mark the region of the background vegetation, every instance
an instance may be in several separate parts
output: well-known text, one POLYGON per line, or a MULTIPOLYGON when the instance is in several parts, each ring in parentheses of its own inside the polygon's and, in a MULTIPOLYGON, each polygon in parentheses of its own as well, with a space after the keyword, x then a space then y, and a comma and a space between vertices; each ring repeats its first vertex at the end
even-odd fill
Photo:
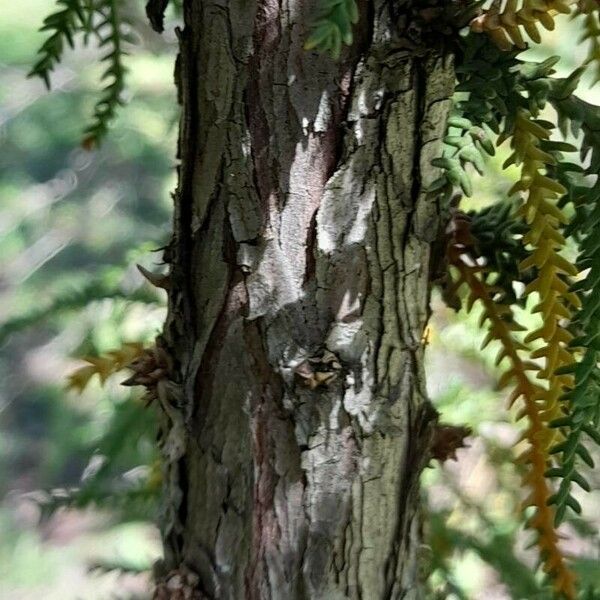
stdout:
MULTIPOLYGON (((145 473, 138 468, 154 461, 153 416, 139 401, 139 395, 111 381, 102 391, 96 381, 81 396, 65 390, 66 376, 80 364, 76 357, 99 354, 120 346, 124 340, 146 341, 160 330, 164 300, 146 286, 134 263, 151 267, 159 255, 151 253, 169 239, 171 192, 173 188, 177 111, 173 86, 174 34, 172 28, 162 37, 150 32, 142 15, 142 3, 131 3, 132 43, 128 45, 128 99, 104 145, 90 153, 79 146, 97 98, 99 66, 93 66, 98 51, 78 48, 55 71, 50 95, 39 80, 25 78, 43 36, 36 32, 52 4, 43 0, 28 0, 4 5, 0 22, 0 171, 0 348, 0 497, 0 598, 108 598, 116 578, 86 573, 90 563, 118 559, 136 567, 147 567, 158 554, 158 536, 148 521, 154 517, 154 505, 111 502, 100 510, 61 511, 42 521, 37 503, 23 497, 36 491, 81 486, 81 474, 95 475, 99 488, 123 493, 145 473), (108 469, 101 467, 105 454, 114 457, 108 469)), ((122 591, 144 589, 142 578, 133 576, 122 591)), ((52 503, 60 502, 64 494, 54 493, 52 503)))
MULTIPOLYGON (((22 0, 4 5, 0 19, 0 249, 0 504, 0 598, 92 599, 145 597, 148 578, 143 572, 159 554, 158 535, 152 523, 157 511, 153 416, 140 400, 139 393, 120 386, 118 376, 101 389, 97 380, 80 395, 64 390, 68 375, 81 364, 79 357, 101 355, 127 342, 151 340, 161 328, 164 298, 147 286, 135 267, 137 262, 155 270, 160 255, 151 252, 167 242, 170 225, 170 192, 174 186, 175 147, 177 114, 172 77, 175 43, 172 21, 160 37, 145 22, 140 1, 127 5, 130 30, 127 101, 102 146, 90 152, 81 148, 82 132, 90 119, 98 90, 97 50, 78 48, 55 70, 53 92, 47 95, 40 81, 25 78, 42 38, 37 29, 50 7, 45 0, 22 0)), ((423 551, 423 568, 431 571, 430 594, 432 598, 502 599, 547 597, 532 567, 534 560, 518 509, 521 496, 520 477, 513 464, 518 452, 519 428, 508 420, 505 393, 498 392, 493 349, 478 351, 484 335, 477 326, 478 314, 456 314, 436 297, 428 351, 431 395, 445 421, 472 427, 470 448, 458 451, 458 461, 433 466, 426 474, 428 544, 423 551)), ((600 586, 600 475, 589 473, 594 492, 580 496, 588 521, 572 518, 563 526, 565 548, 574 556, 582 582, 587 586, 600 586)), ((500 168, 509 149, 492 159, 499 175, 476 181, 472 204, 480 207, 505 194, 511 183, 500 168)), ((582 45, 574 49, 574 36, 553 39, 545 51, 563 55, 558 72, 569 73, 587 51, 582 45)), ((600 93, 590 88, 589 99, 598 102, 600 93)))

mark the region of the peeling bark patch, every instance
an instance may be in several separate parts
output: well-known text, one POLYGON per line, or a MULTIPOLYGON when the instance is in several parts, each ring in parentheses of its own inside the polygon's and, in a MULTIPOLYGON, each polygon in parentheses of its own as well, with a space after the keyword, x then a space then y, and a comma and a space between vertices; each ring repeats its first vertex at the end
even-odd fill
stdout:
POLYGON ((247 297, 246 290, 241 274, 235 271, 230 282, 230 291, 223 305, 221 313, 217 319, 209 341, 204 349, 203 358, 196 372, 195 389, 196 400, 194 404, 194 425, 198 430, 202 430, 211 401, 215 396, 215 391, 218 387, 218 382, 215 382, 214 364, 218 359, 222 349, 222 341, 226 337, 228 329, 235 319, 239 319, 245 311, 247 304, 247 297))
POLYGON ((251 559, 246 571, 246 597, 254 599, 277 597, 283 588, 293 589, 302 582, 296 581, 305 535, 303 531, 305 526, 300 518, 303 513, 304 497, 304 484, 300 463, 300 449, 295 438, 292 421, 282 406, 282 383, 267 359, 263 345, 263 335, 257 322, 246 325, 244 338, 251 353, 252 367, 260 382, 253 392, 250 402, 252 440, 253 488, 252 492, 253 520, 251 552, 251 559))
POLYGON ((245 104, 246 110, 246 116, 249 127, 253 161, 254 165, 254 176, 263 211, 263 223, 267 224, 273 209, 277 204, 279 195, 276 184, 277 162, 271 154, 271 134, 266 114, 270 103, 269 98, 261 97, 261 90, 268 89, 272 84, 269 71, 260 67, 269 61, 269 55, 277 50, 277 42, 279 35, 279 22, 278 18, 280 8, 278 0, 263 0, 258 2, 254 22, 253 51, 249 66, 249 82, 245 104))
POLYGON ((246 597, 250 600, 260 600, 263 596, 266 566, 265 562, 265 555, 269 550, 272 544, 276 546, 278 535, 278 525, 273 512, 273 494, 275 486, 275 476, 272 465, 273 461, 270 450, 268 427, 269 416, 266 412, 265 404, 261 402, 259 406, 253 408, 253 416, 251 420, 253 443, 254 477, 255 481, 253 495, 253 534, 251 546, 251 560, 247 573, 248 583, 246 597))
POLYGON ((271 426, 276 408, 273 396, 273 372, 264 354, 260 333, 257 324, 246 327, 246 338, 252 351, 252 363, 262 384, 260 388, 251 400, 250 407, 250 421, 252 436, 252 454, 254 470, 251 557, 246 573, 247 582, 246 597, 250 600, 260 600, 266 597, 265 580, 269 580, 268 573, 267 554, 277 547, 279 539, 279 525, 274 513, 274 492, 277 481, 274 462, 275 455, 271 437, 273 433, 271 426))

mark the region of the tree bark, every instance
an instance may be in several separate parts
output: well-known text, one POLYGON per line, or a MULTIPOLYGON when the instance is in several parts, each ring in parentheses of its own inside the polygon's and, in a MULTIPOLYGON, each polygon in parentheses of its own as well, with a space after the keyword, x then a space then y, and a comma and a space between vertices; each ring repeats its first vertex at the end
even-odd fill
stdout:
POLYGON ((363 1, 354 43, 337 61, 303 50, 316 2, 303 0, 189 0, 185 2, 177 74, 182 109, 179 182, 175 199, 174 237, 164 256, 171 265, 169 314, 161 342, 174 360, 171 380, 159 390, 164 416, 162 446, 166 473, 163 527, 166 568, 191 571, 197 597, 226 600, 387 599, 419 597, 417 558, 419 547, 418 478, 428 459, 429 426, 435 414, 427 402, 422 364, 432 270, 432 246, 440 232, 442 208, 426 189, 439 174, 429 163, 439 155, 454 82, 452 59, 440 42, 426 46, 416 41, 406 1, 363 1))

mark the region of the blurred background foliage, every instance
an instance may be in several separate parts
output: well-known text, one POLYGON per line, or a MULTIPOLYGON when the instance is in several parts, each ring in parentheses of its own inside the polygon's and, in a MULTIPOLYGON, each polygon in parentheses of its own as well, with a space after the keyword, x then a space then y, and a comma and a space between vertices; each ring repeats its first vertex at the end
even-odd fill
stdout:
MULTIPOLYGON (((0 530, 0 599, 147 598, 148 569, 161 552, 154 521, 157 511, 156 486, 148 485, 156 466, 154 415, 140 402, 139 392, 120 386, 118 376, 101 388, 96 380, 81 396, 65 390, 65 380, 85 355, 100 355, 130 341, 149 341, 159 332, 164 314, 164 298, 146 284, 134 265, 138 262, 155 271, 161 255, 152 252, 168 241, 175 160, 177 109, 172 77, 175 45, 172 14, 162 37, 152 32, 145 21, 142 2, 125 2, 130 27, 127 100, 103 145, 92 153, 81 148, 82 131, 89 121, 98 90, 97 50, 77 48, 55 72, 49 95, 40 81, 25 78, 42 38, 36 30, 52 6, 47 0, 23 0, 4 4, 0 16, 0 256, 0 530)), ((535 559, 518 510, 521 493, 518 469, 519 432, 507 411, 505 394, 496 390, 495 348, 479 351, 483 335, 477 326, 478 314, 456 314, 436 297, 427 353, 430 393, 444 421, 473 428, 469 448, 458 451, 458 461, 432 465, 424 477, 426 543, 423 547, 423 570, 429 575, 429 597, 443 599, 528 599, 549 597, 541 578, 534 574, 535 559)), ((565 547, 574 558, 584 587, 600 584, 600 474, 589 473, 595 492, 580 497, 587 520, 573 519, 563 527, 565 547)), ((478 208, 501 199, 510 185, 508 172, 500 173, 506 152, 492 158, 498 176, 476 181, 476 193, 468 208, 478 208)), ((568 73, 587 49, 572 46, 578 30, 574 23, 571 35, 551 36, 544 52, 563 55, 558 72, 568 73)), ((583 90, 587 99, 600 101, 598 89, 583 90)))
POLYGON ((168 242, 170 226, 171 192, 174 187, 177 108, 172 75, 176 41, 172 25, 162 37, 149 30, 140 1, 126 4, 126 15, 132 25, 127 49, 128 85, 126 103, 102 147, 89 153, 80 144, 99 91, 98 49, 78 46, 54 72, 52 93, 47 93, 41 81, 26 78, 43 37, 37 30, 54 3, 42 0, 3 3, 0 20, 0 256, 0 511, 0 598, 109 598, 118 590, 119 598, 142 594, 147 586, 147 576, 130 575, 117 581, 118 573, 87 572, 90 566, 117 562, 134 571, 148 567, 159 554, 158 534, 150 523, 156 512, 156 499, 130 494, 155 459, 153 414, 141 404, 138 392, 120 386, 118 378, 101 389, 96 381, 81 396, 65 391, 65 377, 79 365, 79 356, 100 354, 118 347, 125 341, 149 341, 159 332, 164 315, 164 298, 147 285, 135 267, 136 262, 153 269, 161 256, 152 251, 168 242), (47 519, 40 509, 72 502, 81 507, 76 510, 59 510, 47 519), (73 487, 88 491, 73 498, 73 487))

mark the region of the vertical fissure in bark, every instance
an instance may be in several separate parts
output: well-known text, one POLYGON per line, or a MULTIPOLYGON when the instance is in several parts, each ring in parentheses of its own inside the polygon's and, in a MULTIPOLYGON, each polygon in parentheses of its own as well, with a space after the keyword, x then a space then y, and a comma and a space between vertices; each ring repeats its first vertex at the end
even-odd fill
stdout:
MULTIPOLYGON (((418 198, 422 187, 421 176, 421 167, 420 163, 421 159, 420 149, 423 143, 422 136, 422 128, 426 107, 424 106, 425 102, 426 86, 427 75, 424 70, 420 60, 413 63, 414 72, 413 83, 416 98, 414 125, 414 144, 416 151, 413 156, 412 175, 412 187, 411 198, 418 198)), ((405 236, 403 240, 403 245, 408 244, 408 237, 412 231, 411 222, 414 214, 411 210, 407 212, 408 225, 405 229, 405 236)))
POLYGON ((281 0, 207 0, 184 3, 185 29, 180 33, 179 86, 183 106, 180 139, 180 181, 175 197, 174 237, 168 253, 172 275, 168 317, 163 337, 176 366, 161 403, 165 409, 162 440, 166 486, 163 531, 168 569, 184 567, 198 575, 195 585, 207 599, 370 600, 419 597, 415 563, 419 541, 418 478, 427 458, 427 427, 432 418, 424 389, 421 339, 428 312, 430 245, 439 229, 439 205, 425 190, 438 174, 429 164, 439 152, 453 84, 452 60, 442 48, 417 46, 399 28, 391 7, 409 5, 378 0, 361 2, 361 21, 354 46, 345 50, 340 62, 302 49, 317 1, 281 0))
POLYGON ((173 195, 174 205, 174 235, 164 254, 164 261, 170 264, 170 277, 169 312, 160 343, 168 347, 175 367, 172 376, 177 392, 167 395, 163 391, 161 402, 167 404, 161 419, 161 444, 163 448, 165 490, 162 515, 165 558, 166 564, 174 564, 180 560, 183 543, 182 535, 187 518, 186 505, 181 500, 187 496, 187 467, 185 459, 185 441, 181 441, 181 449, 171 451, 166 446, 171 444, 169 437, 175 426, 174 421, 168 411, 182 411, 184 374, 192 339, 185 339, 183 332, 194 328, 193 293, 190 284, 191 257, 192 249, 191 232, 189 228, 193 199, 192 175, 194 168, 197 136, 195 115, 193 111, 197 75, 191 60, 192 54, 186 32, 177 30, 181 50, 176 62, 174 74, 179 103, 182 107, 177 155, 180 161, 178 168, 178 186, 173 195), (178 344, 188 344, 187 352, 178 344), (173 346, 176 339, 178 346, 173 346))
MULTIPOLYGON (((176 253, 172 258, 172 270, 171 275, 174 289, 179 290, 175 299, 172 295, 170 299, 185 303, 184 315, 187 326, 194 327, 195 319, 192 311, 193 295, 189 284, 190 280, 192 248, 191 227, 190 229, 193 201, 193 175, 197 150, 197 119, 193 108, 197 105, 195 82, 198 76, 193 60, 193 55, 187 31, 178 31, 180 46, 180 53, 176 66, 175 78, 182 110, 178 146, 178 156, 180 163, 178 168, 179 182, 174 199, 174 228, 177 233, 173 239, 176 253)), ((171 313, 179 316, 181 306, 171 313)))

